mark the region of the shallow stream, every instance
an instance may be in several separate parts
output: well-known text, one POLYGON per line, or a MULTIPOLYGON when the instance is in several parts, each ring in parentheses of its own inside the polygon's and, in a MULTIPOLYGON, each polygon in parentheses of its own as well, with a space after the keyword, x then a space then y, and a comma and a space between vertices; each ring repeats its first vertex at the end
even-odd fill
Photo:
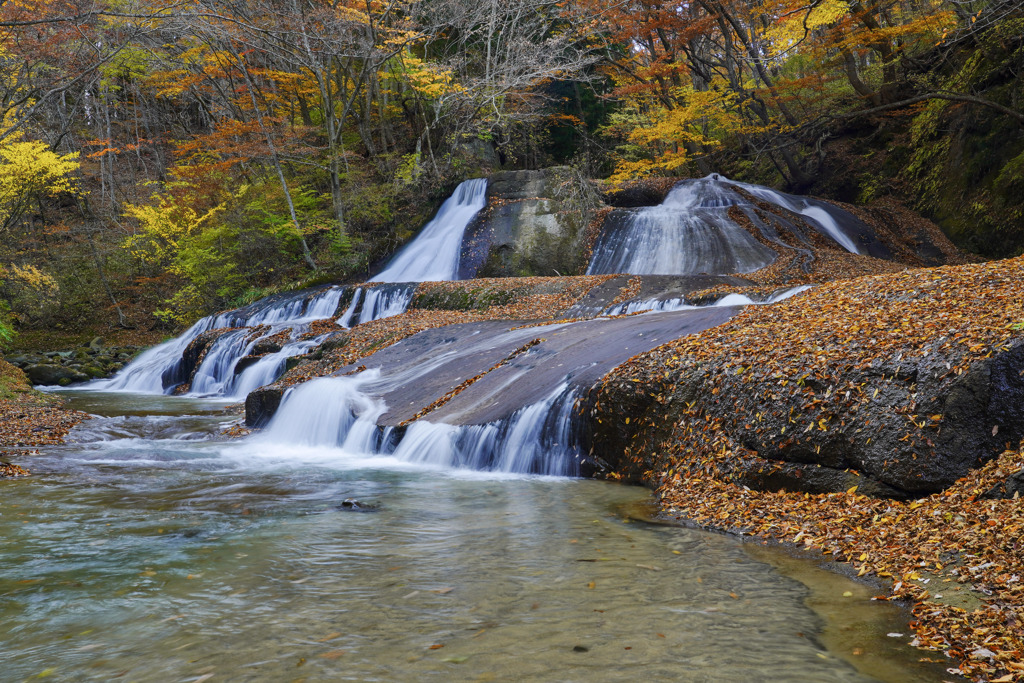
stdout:
POLYGON ((0 648, 4 652, 0 680, 101 681, 421 681, 942 681, 943 667, 918 661, 926 654, 909 648, 906 615, 891 605, 869 601, 873 588, 819 569, 812 562, 729 536, 634 521, 628 511, 651 498, 646 490, 595 481, 425 469, 384 457, 224 440, 218 436, 229 416, 222 403, 158 396, 66 392, 73 406, 98 415, 72 432, 72 443, 25 460, 34 477, 0 482, 0 648), (346 498, 363 502, 366 512, 345 506, 346 498))

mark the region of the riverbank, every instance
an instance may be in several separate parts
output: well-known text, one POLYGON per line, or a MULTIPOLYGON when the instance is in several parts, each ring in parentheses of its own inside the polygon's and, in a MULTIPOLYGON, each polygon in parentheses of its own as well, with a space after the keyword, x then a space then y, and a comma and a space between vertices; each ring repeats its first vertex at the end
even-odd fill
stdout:
POLYGON ((912 602, 914 645, 946 656, 952 671, 979 681, 1024 681, 1024 587, 1019 580, 1024 574, 1021 540, 1024 517, 1019 498, 992 500, 983 495, 1024 467, 1024 446, 1008 451, 943 492, 914 501, 879 500, 852 492, 813 495, 787 492, 762 492, 711 477, 691 477, 660 486, 657 492, 666 517, 742 535, 776 540, 797 547, 821 552, 824 559, 849 564, 858 576, 878 577, 889 582, 889 590, 874 599, 912 602))
POLYGON ((666 515, 673 519, 820 551, 827 559, 848 564, 858 576, 878 577, 891 583, 881 600, 907 600, 913 604, 915 645, 945 655, 953 671, 979 681, 1024 681, 1024 556, 1022 552, 1024 460, 1017 390, 1024 372, 1019 356, 1024 330, 1024 258, 991 263, 921 270, 834 283, 770 307, 750 307, 724 325, 636 356, 605 378, 603 386, 590 399, 599 442, 624 453, 613 469, 656 489, 666 515), (968 421, 958 421, 956 396, 980 407, 968 421), (892 437, 886 460, 876 462, 869 456, 876 441, 892 437), (863 494, 881 485, 894 489, 898 498, 863 494), (631 426, 612 417, 629 414, 631 426), (969 439, 971 429, 985 433, 969 439))
POLYGON ((86 413, 64 409, 59 398, 40 393, 32 389, 24 373, 0 358, 0 478, 27 475, 26 461, 6 462, 9 457, 20 457, 31 454, 36 447, 62 443, 64 437, 77 424, 88 417, 86 413))

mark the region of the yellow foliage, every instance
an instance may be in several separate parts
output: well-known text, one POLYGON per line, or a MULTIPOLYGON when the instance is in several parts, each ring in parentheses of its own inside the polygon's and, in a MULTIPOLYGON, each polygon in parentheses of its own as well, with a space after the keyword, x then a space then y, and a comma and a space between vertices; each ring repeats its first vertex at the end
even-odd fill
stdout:
POLYGON ((26 142, 19 133, 13 133, 0 144, 0 226, 7 228, 21 215, 28 201, 39 196, 55 196, 61 193, 76 193, 77 189, 73 175, 79 168, 78 153, 62 155, 52 151, 44 142, 32 140, 26 142))
POLYGON ((446 94, 460 90, 461 86, 453 82, 453 73, 449 70, 430 64, 408 52, 400 57, 402 75, 410 87, 428 98, 436 98, 446 94))
POLYGON ((44 295, 53 295, 59 293, 59 285, 53 277, 30 264, 22 266, 11 264, 5 268, 0 264, 0 277, 6 281, 16 281, 21 285, 44 295))
POLYGON ((773 23, 766 32, 765 36, 780 52, 788 49, 806 37, 812 30, 833 24, 837 22, 850 12, 849 4, 844 0, 825 0, 820 3, 802 7, 796 10, 782 13, 782 17, 773 23))
POLYGON ((727 134, 744 131, 744 123, 736 105, 736 95, 716 87, 702 91, 686 86, 673 89, 673 99, 680 104, 672 109, 659 108, 651 113, 647 122, 639 123, 628 132, 627 140, 634 148, 646 150, 645 159, 620 159, 610 180, 616 182, 646 176, 660 172, 675 172, 689 161, 687 146, 705 150, 721 145, 720 140, 727 134))
POLYGON ((200 234, 206 222, 224 209, 222 204, 201 214, 194 209, 188 198, 189 185, 182 183, 171 183, 169 189, 185 189, 185 200, 180 199, 171 193, 161 195, 155 205, 125 205, 125 215, 136 220, 141 232, 128 238, 125 244, 132 256, 148 263, 159 265, 168 265, 169 272, 175 272, 175 261, 184 243, 200 234))

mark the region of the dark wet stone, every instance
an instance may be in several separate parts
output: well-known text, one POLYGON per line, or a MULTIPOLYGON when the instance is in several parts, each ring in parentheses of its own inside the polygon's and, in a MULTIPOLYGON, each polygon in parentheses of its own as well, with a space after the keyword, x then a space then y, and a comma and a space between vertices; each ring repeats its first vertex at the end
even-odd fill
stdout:
POLYGON ((373 512, 378 510, 379 506, 375 504, 363 502, 353 498, 345 499, 345 500, 335 508, 343 511, 366 512, 373 512))
POLYGON ((246 415, 245 426, 252 428, 265 427, 279 407, 285 390, 280 387, 269 385, 260 388, 248 394, 245 401, 245 411, 246 415))
POLYGON ((1024 469, 1008 476, 1006 480, 991 488, 982 495, 983 498, 992 499, 1015 499, 1024 496, 1024 469))

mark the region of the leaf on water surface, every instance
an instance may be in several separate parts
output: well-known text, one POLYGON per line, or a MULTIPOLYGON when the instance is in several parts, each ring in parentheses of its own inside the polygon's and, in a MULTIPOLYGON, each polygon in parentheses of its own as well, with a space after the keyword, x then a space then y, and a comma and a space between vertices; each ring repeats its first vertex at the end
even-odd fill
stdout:
POLYGON ((433 650, 441 649, 442 648, 446 646, 443 644, 433 644, 428 647, 428 649, 433 650))
POLYGON ((333 650, 331 651, 325 652, 318 655, 319 659, 320 658, 331 660, 337 659, 347 653, 343 650, 333 650))
POLYGON ((453 656, 447 657, 441 661, 453 663, 460 664, 468 660, 470 658, 467 656, 453 656))
POLYGON ((593 581, 592 581, 587 584, 588 589, 593 589, 596 587, 596 583, 593 581))

